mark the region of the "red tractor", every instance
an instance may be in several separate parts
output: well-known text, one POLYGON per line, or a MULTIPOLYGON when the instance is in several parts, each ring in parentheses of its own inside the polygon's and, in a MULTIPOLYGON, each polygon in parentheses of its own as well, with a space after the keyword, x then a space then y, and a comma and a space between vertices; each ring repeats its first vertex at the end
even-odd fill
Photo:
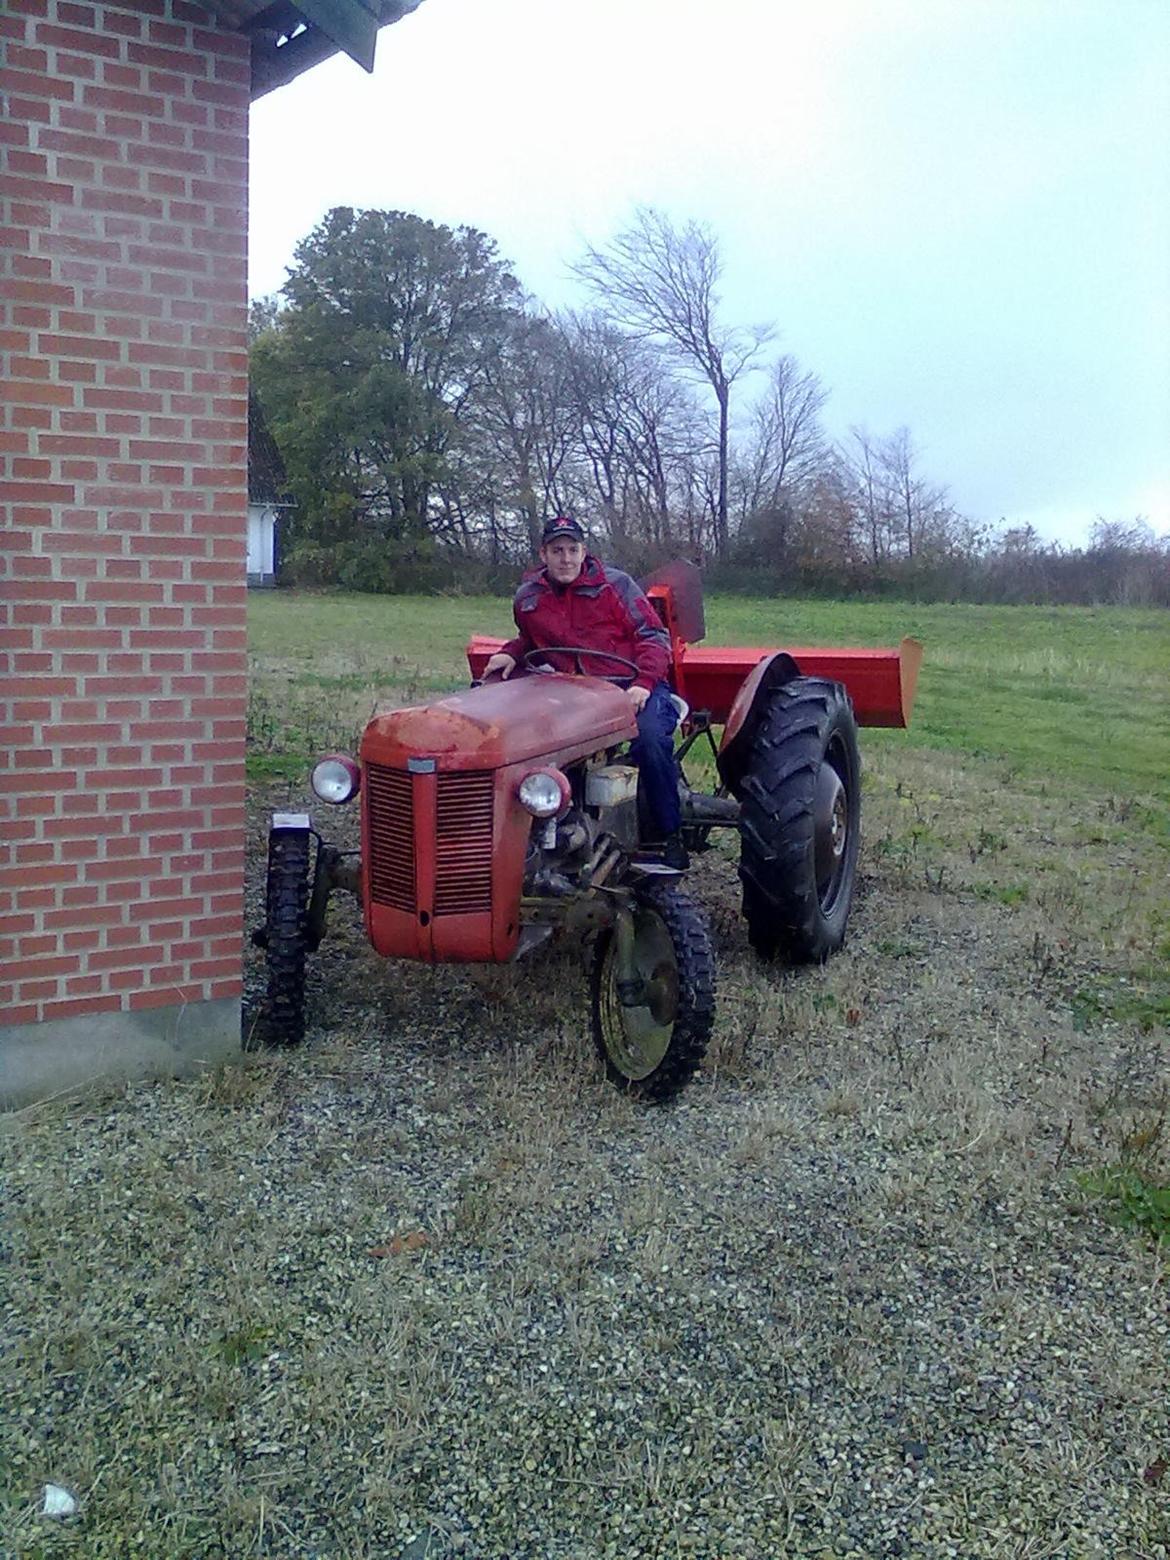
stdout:
MULTIPOLYGON (((303 1038, 305 958, 320 944, 331 891, 346 888, 361 900, 370 943, 383 956, 430 962, 511 962, 557 935, 592 940, 591 995, 593 1038, 613 1082, 646 1100, 663 1101, 685 1085, 704 1055, 714 1020, 715 958, 705 913, 680 880, 640 849, 637 772, 625 755, 636 730, 630 701, 620 687, 637 669, 615 657, 612 676, 566 675, 528 665, 507 681, 474 682, 469 689, 372 717, 361 740, 359 763, 339 754, 323 759, 313 771, 313 790, 324 801, 340 805, 361 796, 361 861, 325 843, 305 813, 275 813, 269 840, 266 922, 253 937, 267 955, 269 1036, 275 1043, 296 1044, 303 1038)), ((844 941, 853 893, 860 832, 860 765, 855 725, 906 726, 923 651, 913 639, 887 650, 695 648, 704 633, 698 571, 673 563, 644 585, 672 639, 672 685, 681 716, 676 751, 686 842, 701 850, 716 827, 739 831, 743 908, 752 947, 766 959, 822 961, 844 941), (712 795, 691 790, 684 765, 698 742, 710 749, 720 779, 712 795)), ((476 635, 466 653, 476 680, 502 641, 476 635)))

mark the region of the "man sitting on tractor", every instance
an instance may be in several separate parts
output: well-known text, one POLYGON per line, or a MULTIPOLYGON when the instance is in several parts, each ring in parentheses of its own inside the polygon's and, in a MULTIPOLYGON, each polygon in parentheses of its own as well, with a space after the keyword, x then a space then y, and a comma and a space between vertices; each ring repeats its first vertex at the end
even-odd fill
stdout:
POLYGON ((637 716, 638 736, 629 753, 639 769, 641 798, 650 828, 659 843, 654 853, 664 868, 679 872, 689 865, 680 830, 681 818, 672 738, 678 717, 665 677, 671 660, 669 636, 648 599, 628 573, 605 565, 587 550, 585 533, 574 519, 561 515, 545 524, 539 552, 542 567, 525 574, 514 597, 513 610, 518 633, 488 660, 483 675, 509 677, 526 655, 551 647, 569 647, 582 652, 595 652, 593 665, 588 654, 569 655, 551 650, 545 660, 557 671, 613 676, 613 657, 631 663, 631 679, 625 689, 637 716))

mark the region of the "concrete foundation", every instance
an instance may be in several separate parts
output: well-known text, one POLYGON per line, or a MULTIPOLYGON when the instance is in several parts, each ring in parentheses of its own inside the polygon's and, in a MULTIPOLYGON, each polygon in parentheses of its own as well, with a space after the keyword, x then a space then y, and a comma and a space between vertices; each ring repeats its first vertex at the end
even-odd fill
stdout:
POLYGON ((185 1076, 241 1055, 241 1004, 239 998, 224 998, 195 1003, 104 1013, 0 1027, 0 1108, 8 1109, 52 1096, 75 1096, 97 1083, 122 1082, 135 1078, 185 1076))

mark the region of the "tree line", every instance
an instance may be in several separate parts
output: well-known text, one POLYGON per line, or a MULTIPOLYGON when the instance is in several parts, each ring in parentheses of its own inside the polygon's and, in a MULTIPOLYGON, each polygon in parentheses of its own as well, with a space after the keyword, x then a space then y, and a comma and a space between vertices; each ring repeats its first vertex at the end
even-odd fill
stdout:
POLYGON ((746 590, 859 590, 997 599, 1170 601, 1170 550, 1142 523, 1101 522, 1087 550, 1044 545, 1031 530, 982 531, 955 510, 904 426, 882 436, 854 426, 844 440, 830 440, 821 421, 828 388, 790 353, 774 352, 771 323, 744 328, 722 318, 719 243, 710 228, 644 208, 603 247, 588 247, 573 267, 589 305, 553 314, 524 292, 491 238, 471 227, 448 228, 405 212, 338 207, 298 244, 283 294, 252 305, 251 381, 286 467, 292 509, 286 512, 282 574, 290 582, 364 589, 499 588, 531 557, 547 515, 572 511, 585 521, 604 555, 637 570, 681 554, 706 565, 713 585, 746 590))

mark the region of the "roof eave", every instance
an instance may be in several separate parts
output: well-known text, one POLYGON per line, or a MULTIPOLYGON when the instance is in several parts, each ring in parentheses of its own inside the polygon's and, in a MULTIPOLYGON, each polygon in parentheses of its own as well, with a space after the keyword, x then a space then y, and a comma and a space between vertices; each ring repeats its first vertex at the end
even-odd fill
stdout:
POLYGON ((369 72, 373 69, 377 32, 415 9, 421 0, 203 0, 222 23, 251 37, 252 93, 253 101, 289 81, 337 52, 344 52, 369 72))

